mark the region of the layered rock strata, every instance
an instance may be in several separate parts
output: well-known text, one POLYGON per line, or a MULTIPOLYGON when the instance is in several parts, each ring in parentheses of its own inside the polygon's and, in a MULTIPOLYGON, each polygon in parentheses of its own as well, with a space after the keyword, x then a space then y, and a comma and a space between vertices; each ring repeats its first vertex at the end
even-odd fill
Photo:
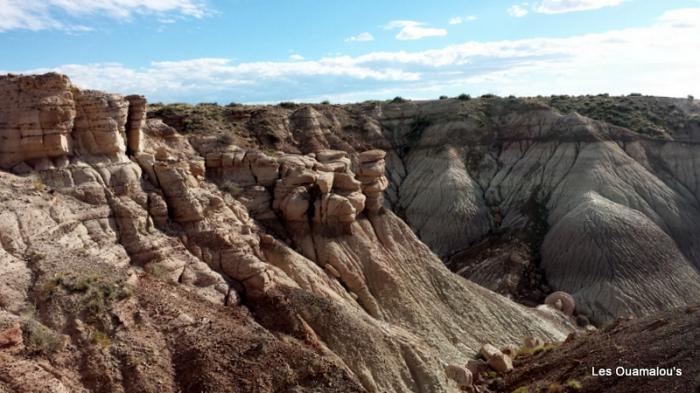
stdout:
MULTIPOLYGON (((271 391, 321 380, 330 391, 410 392, 447 392, 457 387, 444 376, 443 363, 464 364, 485 339, 499 345, 519 342, 528 335, 550 340, 563 339, 573 326, 559 313, 528 309, 452 274, 397 216, 383 208, 382 190, 386 187, 384 152, 373 150, 350 154, 320 146, 307 154, 275 153, 217 143, 217 137, 187 138, 155 118, 143 123, 142 100, 77 89, 62 76, 50 75, 42 77, 5 77, 2 83, 16 103, 0 109, 5 130, 21 130, 21 111, 37 108, 36 100, 64 114, 34 129, 33 133, 58 130, 67 148, 48 151, 44 143, 22 142, 22 133, 3 131, 3 138, 17 142, 0 155, 6 172, 0 172, 1 305, 0 324, 4 328, 20 321, 25 329, 60 338, 52 349, 56 368, 46 380, 54 389, 128 391, 178 391, 194 385, 209 391, 224 391, 232 382, 245 391, 271 391), (256 367, 259 382, 252 386, 237 366, 256 367), (272 357, 287 370, 282 376, 272 371, 272 357), (30 302, 36 304, 37 313, 26 317, 30 302), (217 385, 217 373, 226 377, 226 385, 217 385), (135 372, 140 378, 123 378, 135 372)), ((3 363, 30 367, 36 363, 22 352, 2 353, 3 363)), ((325 127, 313 111, 301 111, 291 125, 325 127)), ((18 376, 0 380, 18 390, 18 376)))

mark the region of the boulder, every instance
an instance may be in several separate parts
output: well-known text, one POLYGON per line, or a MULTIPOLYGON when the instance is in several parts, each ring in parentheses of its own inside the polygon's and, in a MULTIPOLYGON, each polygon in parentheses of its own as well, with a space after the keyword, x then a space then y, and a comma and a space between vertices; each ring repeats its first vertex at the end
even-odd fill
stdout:
POLYGON ((363 164, 364 163, 374 162, 384 160, 386 156, 386 152, 383 150, 374 149, 376 150, 370 150, 359 153, 358 158, 359 163, 363 164))
POLYGON ((555 309, 560 311, 569 316, 571 316, 575 310, 575 301, 572 296, 565 292, 557 291, 552 293, 546 297, 544 303, 549 306, 555 309))
POLYGON ((479 382, 481 379, 481 373, 488 371, 489 367, 487 363, 481 360, 477 359, 469 359, 465 366, 472 374, 475 382, 479 382))
POLYGON ((471 371, 466 368, 466 367, 454 364, 450 364, 445 366, 445 372, 448 378, 456 382, 460 389, 466 390, 471 388, 473 384, 473 376, 471 371))
POLYGON ((513 367, 512 363, 512 359, 507 355, 503 353, 495 347, 489 344, 484 344, 481 349, 480 352, 486 359, 489 366, 496 371, 500 373, 505 373, 511 371, 513 367))
POLYGON ((5 348, 14 346, 21 345, 23 341, 21 326, 17 323, 10 327, 0 332, 0 348, 5 348))
POLYGON ((524 347, 528 349, 533 349, 538 347, 544 344, 542 340, 538 338, 534 337, 527 337, 524 341, 524 347))

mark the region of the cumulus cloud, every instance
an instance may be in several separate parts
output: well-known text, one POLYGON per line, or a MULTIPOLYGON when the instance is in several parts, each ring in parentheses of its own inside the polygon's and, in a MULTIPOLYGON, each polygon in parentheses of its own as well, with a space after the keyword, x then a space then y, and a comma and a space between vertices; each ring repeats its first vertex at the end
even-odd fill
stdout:
POLYGON ((415 40, 428 37, 443 36, 447 35, 447 30, 438 28, 425 27, 425 23, 408 20, 395 20, 388 23, 385 27, 385 29, 390 30, 400 29, 395 39, 402 40, 415 40))
POLYGON ((374 37, 371 33, 367 32, 362 32, 357 35, 349 37, 344 41, 349 42, 364 42, 373 41, 374 37))
POLYGON ((539 13, 552 14, 566 13, 571 12, 592 10, 612 6, 616 6, 624 2, 626 0, 543 0, 535 5, 535 11, 539 13))
POLYGON ((524 8, 519 5, 513 5, 507 9, 507 12, 510 16, 518 18, 526 16, 529 12, 524 8))
POLYGON ((454 25, 461 24, 464 22, 473 21, 477 19, 477 17, 472 15, 464 17, 456 17, 452 18, 447 22, 451 25, 454 25))
POLYGON ((159 15, 170 14, 199 18, 205 16, 206 10, 204 6, 194 0, 3 0, 0 4, 0 32, 19 29, 36 31, 41 30, 62 30, 66 31, 85 30, 90 28, 83 26, 77 25, 74 21, 67 23, 65 18, 77 18, 88 16, 100 15, 116 19, 126 19, 135 14, 155 14, 159 15))
POLYGON ((636 91, 649 94, 685 97, 689 93, 700 97, 700 81, 697 77, 697 66, 700 62, 700 52, 687 49, 700 47, 700 7, 666 12, 647 26, 560 38, 539 38, 493 41, 471 41, 430 50, 370 52, 359 56, 329 56, 314 60, 234 63, 231 59, 213 58, 154 62, 143 68, 133 68, 117 63, 66 65, 50 69, 8 70, 29 73, 56 71, 67 74, 79 86, 125 93, 144 93, 153 101, 227 101, 262 102, 289 100, 314 100, 318 97, 339 102, 391 97, 398 95, 415 98, 433 98, 442 94, 458 94, 464 92, 474 95, 487 92, 507 95, 625 93, 636 91))
POLYGON ((293 61, 300 61, 304 60, 304 57, 302 55, 298 54, 293 54, 288 58, 293 61))

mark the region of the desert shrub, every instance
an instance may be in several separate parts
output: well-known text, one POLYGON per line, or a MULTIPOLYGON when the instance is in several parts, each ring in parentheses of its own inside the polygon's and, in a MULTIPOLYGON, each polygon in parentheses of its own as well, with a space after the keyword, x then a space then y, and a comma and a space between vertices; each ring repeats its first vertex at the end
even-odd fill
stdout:
POLYGON ((423 117, 418 117, 413 121, 407 134, 407 141, 409 146, 413 146, 418 143, 421 138, 423 133, 428 127, 432 125, 432 121, 430 119, 423 117))
POLYGON ((321 105, 329 105, 331 104, 329 100, 325 100, 321 102, 321 105))
POLYGON ((640 93, 636 93, 636 92, 634 93, 630 93, 629 96, 632 97, 640 97, 643 95, 640 93))
POLYGON ((298 104, 297 104, 293 102, 281 102, 280 101, 279 106, 286 109, 294 109, 298 107, 298 104))
POLYGON ((229 194, 234 197, 234 198, 239 196, 242 192, 242 188, 235 183, 231 181, 226 181, 221 184, 219 188, 223 191, 229 194))
POLYGON ((52 354, 61 350, 64 345, 64 341, 60 335, 34 319, 27 319, 22 324, 23 339, 26 351, 31 354, 42 355, 46 356, 52 354))
POLYGON ((32 251, 29 257, 29 261, 33 264, 35 264, 45 259, 46 257, 46 255, 40 252, 34 251, 32 251))
POLYGON ((582 383, 575 379, 570 379, 566 381, 565 386, 571 390, 577 391, 582 389, 582 383))
POLYGON ((216 141, 217 144, 221 146, 228 146, 232 144, 233 142, 233 137, 230 135, 225 133, 217 136, 216 141))
POLYGON ((449 98, 448 96, 442 95, 438 98, 441 100, 444 100, 449 98))
POLYGON ((545 343, 534 348, 530 348, 523 346, 519 348, 517 352, 516 357, 524 356, 528 356, 536 354, 543 352, 547 352, 557 348, 561 345, 557 343, 545 343))
POLYGON ((135 368, 140 366, 146 363, 147 360, 146 357, 141 354, 131 354, 126 357, 126 364, 130 367, 135 368))
POLYGON ((111 340, 108 334, 105 333, 99 330, 94 330, 90 335, 90 342, 95 345, 97 345, 103 348, 107 348, 111 344, 111 340))
POLYGON ((499 97, 494 94, 489 93, 481 95, 482 100, 483 99, 488 99, 497 98, 499 97))
POLYGON ((133 295, 133 288, 121 280, 112 280, 94 275, 71 275, 63 273, 57 273, 42 282, 38 287, 38 295, 44 299, 48 298, 59 289, 63 289, 72 294, 78 293, 84 295, 82 299, 81 308, 86 314, 87 321, 94 321, 98 320, 108 313, 113 303, 117 301, 125 299, 133 295))
POLYGON ((407 101, 407 100, 399 96, 398 96, 391 100, 391 103, 403 103, 407 101))
POLYGON ((461 93, 457 98, 463 101, 467 101, 471 99, 471 96, 468 94, 461 93))
POLYGON ((144 268, 148 273, 156 278, 160 279, 164 279, 168 277, 169 273, 169 271, 161 264, 157 262, 152 262, 145 266, 145 268, 144 268))
POLYGON ((43 180, 37 175, 33 175, 31 179, 32 181, 32 185, 36 191, 40 192, 44 192, 46 188, 44 182, 43 184, 43 180))
POLYGON ((530 393, 530 390, 528 386, 521 386, 511 392, 514 393, 530 393))
POLYGON ((693 102, 694 100, 694 96, 692 95, 688 95, 687 97, 688 101, 693 102))

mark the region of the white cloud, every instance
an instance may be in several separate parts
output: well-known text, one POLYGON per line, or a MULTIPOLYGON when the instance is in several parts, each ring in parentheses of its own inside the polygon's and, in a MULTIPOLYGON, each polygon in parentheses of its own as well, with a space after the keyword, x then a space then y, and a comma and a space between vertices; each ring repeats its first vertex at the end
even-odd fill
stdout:
POLYGON ((226 101, 233 99, 249 102, 291 100, 313 100, 316 96, 339 102, 372 98, 386 98, 398 95, 415 98, 428 98, 443 94, 453 95, 464 92, 475 95, 487 92, 522 95, 553 94, 592 94, 599 93, 624 94, 635 91, 649 94, 684 97, 688 94, 700 95, 700 80, 697 76, 697 66, 700 62, 700 52, 687 49, 700 47, 700 7, 666 12, 646 27, 632 28, 561 38, 538 38, 481 42, 473 41, 431 50, 371 52, 358 56, 333 55, 315 60, 235 63, 229 59, 215 58, 154 62, 143 68, 132 68, 113 63, 69 65, 48 69, 25 70, 24 73, 56 71, 68 74, 78 86, 124 93, 144 93, 152 100, 179 101, 226 101))
POLYGON ((300 61, 304 60, 304 57, 301 55, 297 54, 293 54, 288 58, 293 61, 300 61))
POLYGON ((396 35, 396 39, 401 40, 415 40, 428 37, 443 36, 447 35, 447 30, 439 28, 423 27, 426 25, 420 22, 408 20, 395 20, 388 23, 384 28, 388 30, 400 29, 399 33, 396 35))
POLYGON ((529 12, 524 8, 519 5, 513 5, 507 9, 507 12, 510 16, 519 18, 522 17, 526 16, 529 12))
POLYGON ((580 11, 592 10, 606 7, 619 5, 626 0, 543 0, 535 5, 535 11, 539 13, 552 14, 564 13, 580 11))
POLYGON ((371 33, 367 32, 363 32, 359 34, 354 36, 349 37, 344 41, 349 42, 364 42, 373 41, 374 37, 371 33))
POLYGON ((470 16, 462 17, 456 17, 452 18, 447 22, 451 25, 461 24, 468 21, 473 21, 477 19, 477 17, 473 15, 468 15, 470 16))
POLYGON ((76 30, 76 24, 73 20, 67 21, 67 18, 77 18, 96 15, 101 15, 116 19, 126 19, 135 14, 155 14, 159 15, 172 14, 200 18, 206 15, 206 8, 195 0, 1 0, 0 5, 0 32, 19 29, 36 31, 41 30, 47 30, 84 31, 87 27, 78 25, 76 30))

